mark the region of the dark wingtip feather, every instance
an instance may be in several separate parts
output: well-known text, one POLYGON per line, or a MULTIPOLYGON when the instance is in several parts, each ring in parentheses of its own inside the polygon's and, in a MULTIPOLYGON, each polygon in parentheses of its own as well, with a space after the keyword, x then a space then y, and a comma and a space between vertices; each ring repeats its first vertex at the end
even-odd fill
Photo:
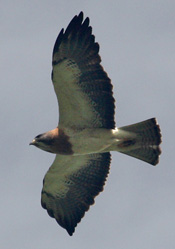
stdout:
MULTIPOLYGON (((61 29, 61 30, 56 40, 53 51, 53 55, 57 52, 58 52, 59 47, 61 42, 62 42, 63 37, 64 37, 69 34, 69 33, 72 29, 73 27, 81 24, 83 20, 83 16, 84 16, 83 12, 81 11, 78 16, 76 15, 73 17, 65 31, 64 33, 64 29, 61 29)), ((88 22, 88 20, 84 20, 87 22, 88 22)), ((88 19, 90 18, 85 18, 88 19)))
POLYGON ((84 11, 81 11, 78 16, 78 18, 82 19, 83 20, 84 13, 82 12, 84 11))
POLYGON ((70 236, 72 236, 75 231, 75 228, 66 228, 67 231, 70 236))
POLYGON ((53 57, 53 56, 58 50, 60 44, 62 40, 64 33, 64 29, 62 28, 56 40, 54 45, 52 57, 53 57))

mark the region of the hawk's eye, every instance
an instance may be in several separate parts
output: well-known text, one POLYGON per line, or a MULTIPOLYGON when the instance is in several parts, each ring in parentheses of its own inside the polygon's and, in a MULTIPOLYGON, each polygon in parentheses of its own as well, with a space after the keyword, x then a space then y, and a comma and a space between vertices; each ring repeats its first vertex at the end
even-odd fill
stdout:
POLYGON ((34 138, 38 138, 37 139, 41 137, 43 135, 41 134, 38 135, 34 138))

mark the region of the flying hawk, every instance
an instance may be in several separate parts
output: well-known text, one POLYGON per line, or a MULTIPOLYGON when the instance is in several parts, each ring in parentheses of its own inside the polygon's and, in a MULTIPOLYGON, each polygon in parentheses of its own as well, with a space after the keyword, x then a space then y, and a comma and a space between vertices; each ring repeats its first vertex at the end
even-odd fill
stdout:
POLYGON ((161 137, 160 129, 155 118, 150 119, 142 122, 120 128, 116 128, 114 118, 114 110, 115 108, 111 81, 101 64, 101 59, 99 55, 99 44, 95 42, 95 38, 92 32, 92 28, 89 24, 89 17, 83 21, 83 11, 80 14, 74 17, 65 31, 62 29, 54 45, 52 66, 53 64, 52 78, 54 89, 58 100, 59 108, 59 122, 58 127, 48 132, 36 136, 30 144, 34 145, 42 150, 56 154, 55 160, 46 174, 43 183, 41 202, 42 207, 46 210, 51 217, 55 218, 59 225, 66 229, 70 236, 73 234, 77 225, 85 213, 94 202, 94 199, 103 189, 109 170, 111 158, 110 151, 117 151, 139 159, 155 166, 159 161, 161 137))

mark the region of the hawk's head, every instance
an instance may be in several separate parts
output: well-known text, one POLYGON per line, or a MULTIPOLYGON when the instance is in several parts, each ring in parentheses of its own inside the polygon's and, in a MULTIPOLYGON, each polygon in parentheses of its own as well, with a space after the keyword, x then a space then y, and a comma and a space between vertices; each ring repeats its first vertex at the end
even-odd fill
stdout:
POLYGON ((45 151, 53 153, 52 152, 52 148, 51 150, 54 141, 53 137, 48 133, 50 132, 45 132, 47 133, 40 134, 35 137, 29 145, 33 145, 45 151))

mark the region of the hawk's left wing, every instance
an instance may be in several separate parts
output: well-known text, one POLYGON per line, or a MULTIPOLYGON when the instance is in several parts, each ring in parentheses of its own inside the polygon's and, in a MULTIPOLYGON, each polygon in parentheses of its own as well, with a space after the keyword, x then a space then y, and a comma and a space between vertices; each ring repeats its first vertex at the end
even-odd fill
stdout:
POLYGON ((89 24, 89 18, 86 18, 83 22, 83 14, 81 11, 79 15, 74 17, 65 31, 62 29, 56 40, 53 52, 53 66, 52 77, 55 93, 56 93, 59 105, 59 127, 78 127, 76 128, 94 127, 112 129, 115 127, 114 116, 114 101, 111 82, 107 74, 104 70, 100 63, 101 59, 99 55, 99 45, 95 42, 95 38, 92 32, 92 28, 89 24))
POLYGON ((104 153, 100 154, 91 154, 79 156, 70 156, 56 155, 55 160, 49 170, 45 176, 43 184, 42 196, 41 203, 43 208, 47 209, 48 213, 51 217, 55 218, 59 225, 66 229, 69 234, 72 235, 77 225, 85 213, 94 202, 94 198, 103 190, 103 186, 107 177, 109 171, 110 161, 110 153, 104 153))

